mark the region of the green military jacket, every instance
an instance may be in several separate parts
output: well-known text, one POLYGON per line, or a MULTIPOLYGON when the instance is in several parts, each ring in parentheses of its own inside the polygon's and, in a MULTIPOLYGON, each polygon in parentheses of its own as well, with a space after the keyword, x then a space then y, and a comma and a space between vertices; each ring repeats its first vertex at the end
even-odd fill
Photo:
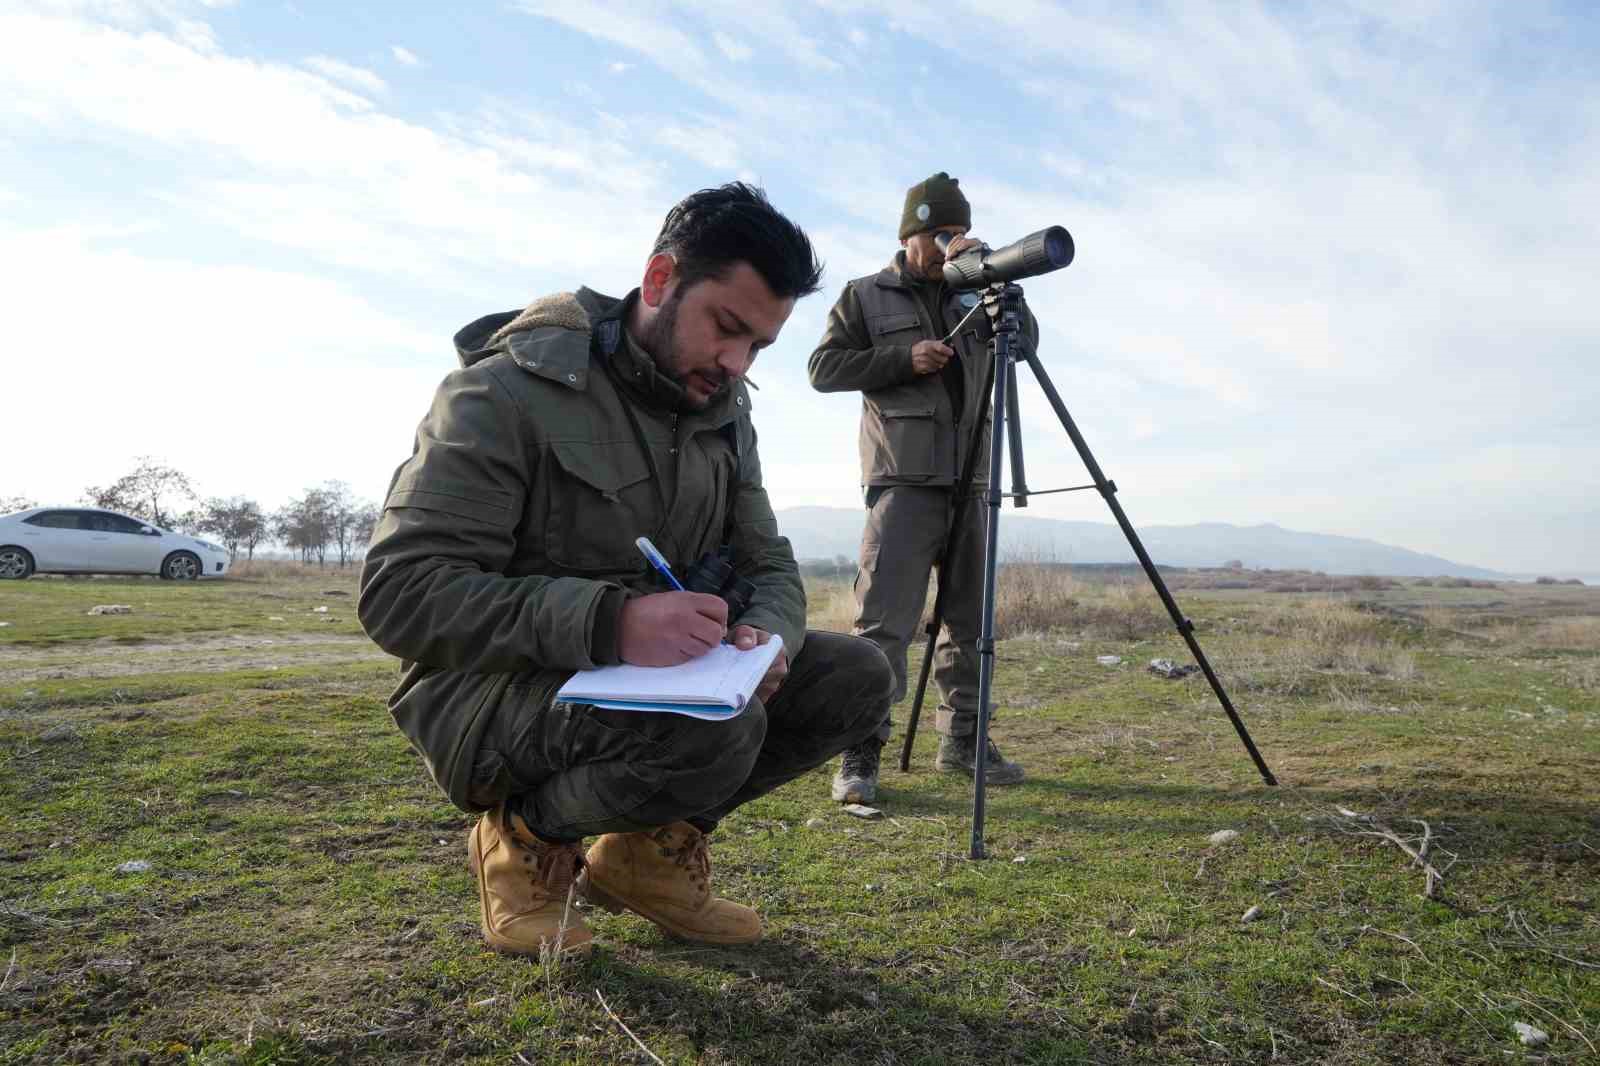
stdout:
POLYGON ((521 700, 548 698, 572 672, 616 661, 616 619, 627 596, 667 588, 634 546, 635 537, 648 535, 680 574, 705 553, 731 541, 735 571, 756 586, 749 610, 735 621, 780 634, 792 660, 804 637, 805 597, 790 543, 780 535, 763 483, 748 391, 737 380, 701 412, 682 406, 682 390, 623 338, 628 303, 585 290, 539 299, 524 311, 492 315, 468 325, 455 337, 462 368, 446 376, 416 434, 414 452, 395 474, 361 574, 359 616, 376 644, 403 660, 401 681, 390 700, 391 713, 454 803, 467 810, 471 770, 488 712, 515 685, 521 700))
MULTIPOLYGON (((808 361, 811 385, 821 392, 861 391, 862 397, 859 443, 863 487, 904 484, 939 486, 955 484, 971 444, 979 410, 986 411, 989 325, 982 309, 973 314, 949 343, 955 349, 963 377, 963 411, 956 411, 939 373, 919 375, 912 368, 911 347, 920 340, 941 338, 958 324, 972 307, 976 296, 940 285, 937 294, 943 320, 936 323, 904 274, 903 250, 879 273, 849 281, 830 313, 824 335, 808 361)), ((990 420, 986 415, 974 482, 987 484, 987 444, 990 420)), ((1037 343, 1037 324, 1028 313, 1022 343, 1037 343)))

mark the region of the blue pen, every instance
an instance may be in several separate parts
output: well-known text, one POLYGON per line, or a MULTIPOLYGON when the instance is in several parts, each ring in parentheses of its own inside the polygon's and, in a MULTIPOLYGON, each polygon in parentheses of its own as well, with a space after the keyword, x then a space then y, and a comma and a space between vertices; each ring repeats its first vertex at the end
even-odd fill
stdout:
POLYGON ((635 541, 636 545, 647 560, 677 591, 687 591, 673 574, 664 558, 646 536, 640 536, 635 541))

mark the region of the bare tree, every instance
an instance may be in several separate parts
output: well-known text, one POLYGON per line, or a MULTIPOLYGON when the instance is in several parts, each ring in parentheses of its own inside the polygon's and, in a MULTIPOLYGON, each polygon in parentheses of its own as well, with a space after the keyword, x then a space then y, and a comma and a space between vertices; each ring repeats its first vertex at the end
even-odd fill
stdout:
POLYGON ((339 566, 344 567, 360 553, 371 536, 371 531, 376 519, 376 508, 368 501, 358 500, 353 496, 347 483, 340 481, 329 481, 321 488, 330 537, 338 552, 339 566))
POLYGON ((94 506, 119 511, 142 518, 160 527, 171 527, 178 516, 170 509, 174 503, 185 500, 193 501, 198 498, 187 474, 147 456, 137 458, 134 470, 105 487, 90 486, 84 490, 84 501, 94 506))
POLYGON ((299 552, 302 562, 309 563, 314 555, 319 565, 325 565, 329 545, 333 538, 326 490, 309 487, 302 497, 292 499, 273 516, 274 533, 288 547, 299 552))
POLYGON ((0 496, 0 515, 31 509, 37 506, 36 502, 24 496, 17 495, 15 496, 0 496))
POLYGON ((355 535, 360 555, 364 556, 374 534, 376 526, 381 514, 381 510, 376 504, 367 503, 362 506, 357 516, 355 535))
POLYGON ((256 501, 239 496, 226 499, 212 497, 206 501, 193 524, 197 530, 217 535, 230 554, 230 562, 234 562, 241 547, 247 548, 251 559, 256 545, 264 536, 267 530, 267 520, 256 501))

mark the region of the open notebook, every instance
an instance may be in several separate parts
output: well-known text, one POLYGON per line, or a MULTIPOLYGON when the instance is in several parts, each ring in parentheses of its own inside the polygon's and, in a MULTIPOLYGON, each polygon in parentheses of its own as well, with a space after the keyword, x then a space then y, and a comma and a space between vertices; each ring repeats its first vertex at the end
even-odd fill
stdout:
POLYGON ((676 713, 704 719, 726 719, 739 715, 783 647, 781 638, 774 633, 768 643, 742 651, 729 644, 720 645, 700 657, 673 667, 644 667, 625 663, 575 673, 556 694, 557 700, 617 709, 676 713))

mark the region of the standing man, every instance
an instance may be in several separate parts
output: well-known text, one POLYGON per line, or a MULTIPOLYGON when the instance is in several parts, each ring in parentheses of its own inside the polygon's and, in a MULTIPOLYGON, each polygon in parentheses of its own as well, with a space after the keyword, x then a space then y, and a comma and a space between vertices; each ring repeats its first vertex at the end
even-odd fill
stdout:
MULTIPOLYGON (((942 280, 944 259, 981 243, 967 236, 972 212, 957 180, 941 171, 907 190, 899 228, 901 249, 881 272, 848 282, 830 314, 824 335, 809 360, 810 381, 819 392, 861 391, 862 405, 859 439, 867 515, 854 594, 858 612, 853 631, 881 647, 895 672, 894 703, 905 696, 907 650, 922 617, 932 567, 944 587, 943 624, 935 650, 934 677, 939 691, 937 771, 974 774, 979 688, 979 638, 984 551, 983 518, 977 499, 987 486, 987 464, 977 463, 972 486, 957 484, 985 399, 988 325, 981 311, 967 317, 978 301, 975 293, 953 291, 942 280), (960 522, 953 557, 941 557, 953 520, 960 522), (935 244, 935 234, 953 235, 945 253, 935 244)), ((833 800, 866 803, 876 798, 881 750, 892 733, 887 713, 875 733, 847 751, 832 784, 833 800)), ((1023 766, 1004 759, 991 740, 986 755, 986 782, 995 786, 1023 780, 1023 766)), ((1037 324, 1028 314, 1025 343, 1037 342, 1037 324)), ((980 457, 987 454, 988 420, 984 420, 980 457)))
POLYGON ((780 536, 763 484, 744 373, 788 319, 797 299, 817 290, 820 269, 807 236, 752 187, 736 183, 691 194, 668 213, 637 288, 619 300, 583 288, 472 322, 454 338, 462 367, 446 376, 416 434, 414 453, 395 473, 362 573, 358 613, 369 636, 405 663, 389 709, 453 803, 482 816, 469 834, 469 857, 480 895, 482 936, 495 949, 522 954, 588 950, 592 934, 570 904, 574 891, 609 909, 631 909, 678 938, 718 945, 758 940, 762 924, 753 909, 712 895, 707 836, 727 813, 799 776, 871 733, 887 711, 893 676, 880 651, 867 640, 805 630, 805 595, 788 540, 780 536), (689 661, 725 640, 750 648, 780 634, 784 649, 743 713, 729 721, 603 709, 553 698, 572 672, 618 661, 660 667, 689 661), (649 535, 680 575, 708 556, 729 561, 749 601, 733 614, 724 596, 669 590, 633 543, 649 535))

